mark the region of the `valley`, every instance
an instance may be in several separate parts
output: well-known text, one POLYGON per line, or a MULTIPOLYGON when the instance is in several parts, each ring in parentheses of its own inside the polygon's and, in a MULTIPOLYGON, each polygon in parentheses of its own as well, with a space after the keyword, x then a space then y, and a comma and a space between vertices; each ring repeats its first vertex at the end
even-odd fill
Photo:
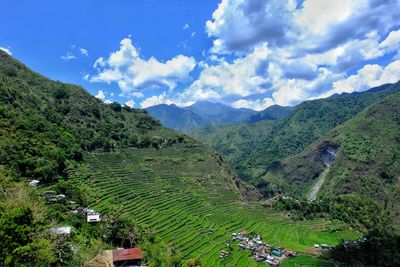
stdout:
POLYGON ((390 265, 398 259, 399 194, 400 148, 399 122, 400 84, 387 84, 359 93, 335 95, 328 98, 306 101, 295 107, 272 106, 260 112, 234 108, 210 102, 197 103, 185 109, 172 105, 156 106, 165 119, 179 128, 180 132, 167 128, 145 111, 114 102, 107 104, 91 95, 81 87, 48 79, 33 71, 4 52, 0 51, 0 198, 0 230, 1 243, 0 258, 4 266, 24 266, 26 261, 31 266, 85 266, 104 251, 116 250, 120 247, 142 249, 142 263, 153 266, 267 266, 266 261, 248 249, 241 248, 239 243, 232 242, 232 234, 244 231, 263 240, 271 250, 295 252, 297 256, 282 260, 281 266, 331 266, 352 264, 353 260, 377 263, 368 257, 372 248, 383 254, 378 263, 388 260, 390 265), (98 212, 94 221, 85 218, 90 210, 98 212), (186 134, 190 128, 191 137, 186 134))
POLYGON ((139 225, 179 251, 184 260, 199 257, 205 266, 257 266, 249 252, 236 249, 225 259, 219 259, 220 252, 227 249, 226 243, 230 241, 231 233, 243 230, 259 233, 271 246, 282 247, 304 253, 315 244, 326 243, 334 246, 342 240, 353 240, 360 237, 360 233, 346 229, 344 225, 338 221, 313 220, 306 222, 294 222, 257 202, 245 200, 237 191, 222 168, 215 161, 210 150, 202 146, 191 148, 192 144, 188 143, 160 149, 126 149, 110 153, 93 153, 85 155, 85 161, 91 170, 90 176, 84 179, 77 170, 70 170, 71 181, 77 186, 86 185, 95 195, 88 206, 103 213, 127 215, 133 218, 139 225))

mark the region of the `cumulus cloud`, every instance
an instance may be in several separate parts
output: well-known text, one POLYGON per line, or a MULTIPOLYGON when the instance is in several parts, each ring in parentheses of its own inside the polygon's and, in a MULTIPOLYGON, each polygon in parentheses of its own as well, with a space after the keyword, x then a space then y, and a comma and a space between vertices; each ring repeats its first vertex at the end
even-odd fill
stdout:
POLYGON ((274 105, 274 100, 270 98, 267 97, 263 99, 250 100, 242 99, 236 101, 232 103, 232 106, 235 108, 246 108, 255 110, 260 111, 265 109, 270 106, 274 105))
POLYGON ((386 39, 379 44, 379 48, 387 52, 389 52, 400 51, 400 30, 396 30, 398 31, 394 31, 390 32, 386 39))
POLYGON ((105 99, 105 93, 101 90, 100 89, 95 97, 98 99, 103 100, 105 99))
POLYGON ((333 83, 333 88, 327 92, 321 95, 320 97, 326 97, 336 93, 344 93, 342 92, 350 93, 356 91, 364 91, 370 88, 378 86, 383 84, 390 83, 394 83, 400 80, 400 60, 396 60, 389 64, 385 67, 375 64, 367 64, 362 68, 355 74, 350 76, 345 79, 338 80, 333 83))
POLYGON ((81 55, 88 57, 89 55, 87 50, 83 48, 79 48, 79 53, 80 51, 81 55))
POLYGON ((0 46, 0 50, 4 51, 5 52, 10 55, 12 55, 12 53, 10 49, 11 48, 1 47, 0 46))
POLYGON ((178 96, 179 98, 188 101, 195 101, 207 99, 211 99, 218 100, 225 96, 233 95, 245 97, 255 93, 263 93, 266 89, 266 82, 265 73, 263 70, 264 65, 269 53, 269 48, 265 45, 257 47, 245 57, 239 58, 230 63, 223 58, 215 58, 213 59, 218 65, 204 65, 198 79, 191 84, 188 89, 178 96))
POLYGON ((190 25, 189 27, 189 23, 188 25, 187 23, 183 25, 182 29, 184 30, 189 29, 190 25))
POLYGON ((214 38, 212 51, 216 53, 237 52, 244 52, 252 50, 254 46, 262 42, 268 41, 269 45, 281 45, 286 42, 286 36, 289 29, 288 21, 290 21, 290 17, 294 6, 286 1, 278 0, 269 1, 259 0, 222 0, 218 7, 212 15, 213 19, 206 22, 206 29, 208 36, 214 38))
POLYGON ((130 101, 125 102, 125 105, 131 108, 133 108, 135 106, 135 102, 132 100, 128 100, 130 101))
MULTIPOLYGON (((400 30, 394 30, 400 26, 400 14, 397 10, 400 5, 400 0, 361 0, 351 1, 343 0, 331 1, 309 0, 302 1, 292 0, 222 0, 206 25, 206 31, 213 42, 210 51, 212 55, 205 62, 201 62, 202 71, 199 78, 188 88, 186 97, 190 96, 194 99, 214 98, 227 100, 230 94, 246 98, 232 101, 232 105, 245 107, 257 95, 262 97, 252 103, 263 103, 264 98, 272 99, 276 104, 291 105, 326 94, 332 90, 334 82, 346 79, 348 71, 363 65, 368 60, 373 60, 391 54, 397 54, 396 58, 400 58, 400 30), (237 75, 235 62, 229 63, 218 55, 238 57, 242 60, 253 54, 254 49, 261 46, 268 49, 268 55, 257 68, 247 70, 248 75, 237 75), (236 82, 234 77, 239 77, 246 82, 236 82), (218 83, 217 79, 225 81, 218 83)), ((374 85, 387 79, 377 79, 374 85)))
POLYGON ((110 54, 108 58, 99 57, 94 64, 98 73, 90 77, 90 81, 95 82, 105 82, 107 83, 116 82, 124 95, 128 95, 133 92, 135 92, 149 88, 165 88, 174 89, 179 82, 188 81, 190 78, 189 74, 196 66, 195 58, 178 55, 171 59, 164 62, 159 61, 153 57, 147 60, 141 57, 138 50, 133 46, 131 38, 125 38, 120 43, 120 49, 110 54))
POLYGON ((174 103, 173 101, 167 98, 166 93, 161 94, 163 95, 153 96, 147 98, 141 102, 141 108, 145 108, 150 107, 156 105, 163 104, 167 104, 169 105, 174 103))

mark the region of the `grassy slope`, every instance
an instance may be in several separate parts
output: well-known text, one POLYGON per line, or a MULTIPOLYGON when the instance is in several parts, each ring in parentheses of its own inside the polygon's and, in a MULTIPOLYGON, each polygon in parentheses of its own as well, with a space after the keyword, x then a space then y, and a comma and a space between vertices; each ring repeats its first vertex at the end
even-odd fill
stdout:
POLYGON ((307 101, 299 105, 288 117, 274 122, 268 121, 264 121, 253 124, 245 124, 222 127, 209 127, 200 132, 196 133, 195 137, 209 144, 222 154, 232 168, 241 178, 249 180, 262 175, 270 164, 301 152, 310 144, 333 128, 343 123, 370 105, 399 90, 399 84, 388 88, 386 84, 379 90, 376 89, 368 92, 353 94, 345 94, 325 99, 307 101))
POLYGON ((97 210, 118 213, 125 213, 137 220, 139 224, 153 232, 163 240, 179 250, 184 258, 201 257, 205 266, 254 266, 255 262, 249 256, 248 252, 236 252, 222 262, 218 257, 221 250, 225 249, 231 233, 244 229, 261 233, 266 241, 276 246, 282 246, 302 251, 316 243, 336 244, 342 239, 356 238, 356 233, 341 230, 337 232, 328 230, 340 229, 340 223, 328 223, 323 221, 293 222, 254 202, 250 203, 243 200, 235 190, 225 170, 215 160, 212 151, 204 147, 186 143, 159 149, 128 149, 113 153, 93 153, 85 155, 85 161, 91 170, 91 176, 87 179, 76 170, 71 170, 70 177, 76 185, 88 185, 96 194, 90 206, 97 210))
POLYGON ((400 165, 400 93, 396 93, 371 106, 357 116, 336 128, 321 138, 300 154, 283 161, 281 167, 271 171, 263 178, 269 181, 277 182, 282 186, 284 191, 293 193, 298 195, 305 191, 305 187, 314 182, 314 178, 325 168, 318 156, 322 148, 328 144, 339 147, 337 156, 327 176, 327 181, 322 188, 320 195, 332 195, 350 193, 354 192, 363 195, 367 195, 378 201, 390 211, 397 225, 400 225, 399 193, 400 187, 399 179, 400 165), (294 185, 289 187, 284 185, 294 185))

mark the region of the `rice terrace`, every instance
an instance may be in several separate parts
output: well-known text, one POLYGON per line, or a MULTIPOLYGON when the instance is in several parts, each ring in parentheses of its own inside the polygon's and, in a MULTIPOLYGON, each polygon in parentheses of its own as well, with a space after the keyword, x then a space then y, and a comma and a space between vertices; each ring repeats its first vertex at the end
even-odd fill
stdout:
POLYGON ((0 267, 356 267, 392 267, 400 265, 400 0, 138 0, 32 1, 1 0, 0 33, 0 267))
MULTIPOLYGON (((158 149, 127 149, 112 153, 94 153, 85 155, 85 159, 91 171, 87 177, 82 176, 79 171, 71 170, 74 183, 79 186, 86 185, 94 195, 90 207, 101 212, 114 209, 113 213, 126 213, 133 218, 143 227, 177 249, 183 258, 188 259, 200 257, 205 266, 258 266, 249 252, 241 251, 236 247, 231 255, 223 259, 219 258, 220 251, 227 249, 226 243, 230 243, 231 233, 245 229, 249 232, 253 231, 260 234, 271 246, 289 248, 307 256, 307 250, 315 244, 325 243, 336 246, 341 240, 351 240, 359 237, 358 233, 342 229, 342 223, 317 220, 306 222, 293 222, 258 203, 245 201, 234 191, 221 167, 213 160, 212 151, 200 146, 189 153, 187 147, 193 144, 178 144, 172 147, 158 149), (198 155, 208 155, 203 158, 198 155)), ((265 262, 258 265, 265 266, 265 262)))

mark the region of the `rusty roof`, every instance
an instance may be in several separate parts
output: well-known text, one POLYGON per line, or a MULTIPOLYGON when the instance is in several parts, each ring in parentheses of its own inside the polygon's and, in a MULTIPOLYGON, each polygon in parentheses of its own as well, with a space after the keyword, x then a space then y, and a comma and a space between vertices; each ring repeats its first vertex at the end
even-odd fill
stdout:
POLYGON ((114 262, 119 261, 138 260, 143 259, 143 256, 140 248, 129 248, 131 249, 127 249, 113 250, 113 260, 114 262))

